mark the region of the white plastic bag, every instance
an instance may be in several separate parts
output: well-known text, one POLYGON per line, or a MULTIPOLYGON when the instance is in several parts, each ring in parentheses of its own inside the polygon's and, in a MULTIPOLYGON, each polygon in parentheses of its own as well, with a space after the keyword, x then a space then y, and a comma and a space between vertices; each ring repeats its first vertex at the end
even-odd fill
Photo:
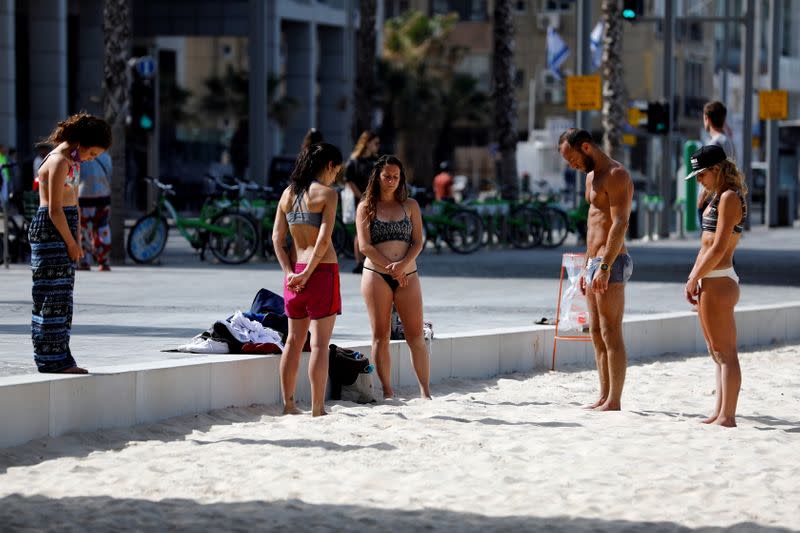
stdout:
POLYGON ((572 331, 581 332, 586 330, 589 325, 588 305, 585 296, 581 291, 580 286, 581 278, 584 274, 585 256, 581 254, 563 254, 562 263, 567 277, 563 282, 565 286, 561 292, 560 311, 558 319, 558 331, 572 331))
POLYGON ((350 186, 346 184, 341 193, 341 206, 342 220, 344 224, 354 223, 356 218, 356 205, 355 196, 350 186))

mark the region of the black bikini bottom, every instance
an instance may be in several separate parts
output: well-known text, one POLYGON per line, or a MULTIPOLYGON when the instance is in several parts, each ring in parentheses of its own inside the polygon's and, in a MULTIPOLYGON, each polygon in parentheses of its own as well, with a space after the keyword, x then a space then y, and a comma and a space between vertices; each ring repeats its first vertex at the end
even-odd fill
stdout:
MULTIPOLYGON (((364 265, 364 270, 368 270, 377 274, 381 276, 388 285, 393 292, 397 290, 400 286, 399 282, 390 275, 385 273, 383 273, 365 266, 364 265)), ((405 274, 407 276, 418 272, 416 270, 405 274)))

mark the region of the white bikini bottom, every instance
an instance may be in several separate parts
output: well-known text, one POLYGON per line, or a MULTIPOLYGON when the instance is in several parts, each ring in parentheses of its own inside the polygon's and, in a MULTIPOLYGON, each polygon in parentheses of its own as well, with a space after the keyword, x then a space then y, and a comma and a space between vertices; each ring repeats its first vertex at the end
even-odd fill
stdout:
MULTIPOLYGON (((728 277, 738 284, 739 282, 739 278, 732 266, 725 269, 714 270, 707 274, 703 279, 728 277)), ((699 283, 702 287, 702 278, 699 283)))

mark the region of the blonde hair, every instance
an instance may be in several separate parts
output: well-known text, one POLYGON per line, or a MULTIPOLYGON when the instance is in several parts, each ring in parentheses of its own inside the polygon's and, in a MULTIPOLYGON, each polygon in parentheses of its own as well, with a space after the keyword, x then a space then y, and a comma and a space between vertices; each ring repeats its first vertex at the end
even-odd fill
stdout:
POLYGON ((736 189, 743 198, 748 192, 748 188, 745 182, 745 177, 732 160, 727 159, 715 165, 719 169, 714 175, 714 184, 713 191, 717 191, 721 192, 728 189, 736 189))
POLYGON ((359 137, 351 154, 351 159, 357 159, 362 157, 367 148, 367 145, 374 139, 378 137, 378 134, 371 130, 365 130, 359 137))

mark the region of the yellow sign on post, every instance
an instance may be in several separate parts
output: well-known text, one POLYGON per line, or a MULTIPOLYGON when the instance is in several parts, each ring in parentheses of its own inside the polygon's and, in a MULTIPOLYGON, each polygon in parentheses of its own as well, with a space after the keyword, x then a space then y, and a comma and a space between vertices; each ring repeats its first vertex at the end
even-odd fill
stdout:
POLYGON ((788 118, 788 92, 785 90, 761 90, 759 93, 759 116, 760 120, 784 120, 788 118))
POLYGON ((601 88, 601 77, 598 75, 586 75, 582 76, 567 76, 566 82, 567 96, 567 110, 572 111, 579 111, 598 110, 602 109, 601 88))
POLYGON ((631 126, 637 127, 642 125, 646 125, 647 114, 646 111, 643 111, 636 107, 629 107, 628 110, 628 121, 631 126))

